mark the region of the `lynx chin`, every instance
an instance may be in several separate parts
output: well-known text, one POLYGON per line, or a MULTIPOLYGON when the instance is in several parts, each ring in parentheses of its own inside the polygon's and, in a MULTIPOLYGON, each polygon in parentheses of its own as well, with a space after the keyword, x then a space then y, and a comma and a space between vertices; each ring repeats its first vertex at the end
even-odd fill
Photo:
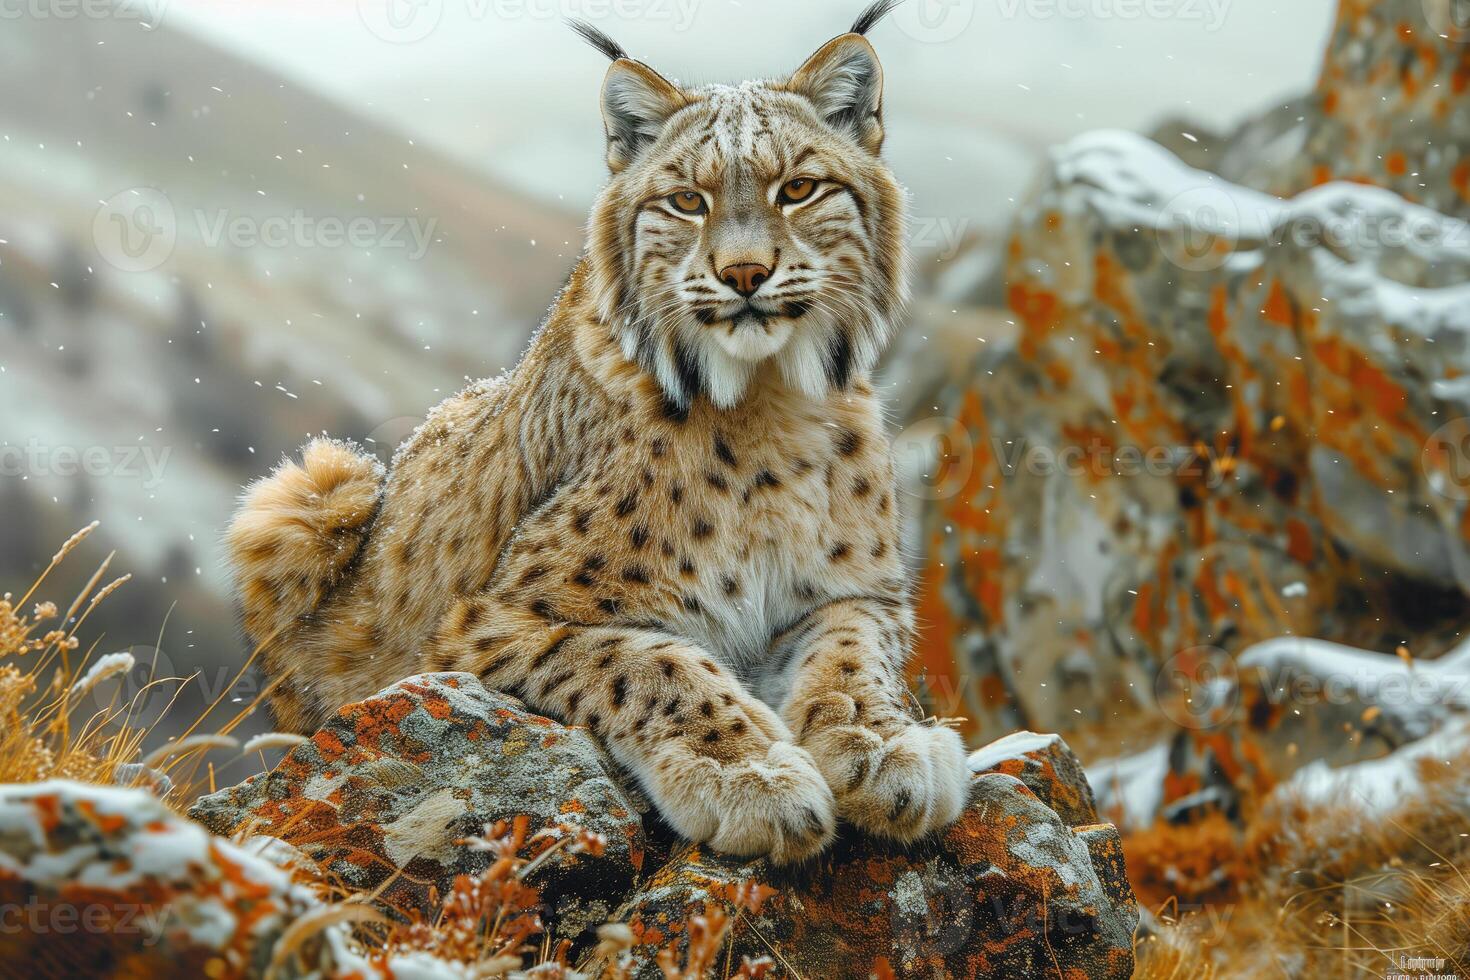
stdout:
POLYGON ((961 739, 949 727, 920 719, 903 674, 915 627, 901 552, 891 453, 869 375, 906 300, 903 195, 882 158, 882 68, 865 34, 895 3, 882 0, 786 79, 688 88, 674 84, 586 24, 576 29, 612 60, 600 95, 610 179, 594 205, 587 249, 519 365, 505 377, 472 385, 436 408, 385 469, 351 445, 322 438, 248 488, 227 535, 247 629, 276 685, 271 705, 282 726, 309 731, 342 706, 420 671, 466 671, 567 723, 586 726, 639 781, 679 833, 727 852, 791 862, 816 854, 832 839, 837 819, 904 842, 954 821, 964 804, 968 777, 961 739))

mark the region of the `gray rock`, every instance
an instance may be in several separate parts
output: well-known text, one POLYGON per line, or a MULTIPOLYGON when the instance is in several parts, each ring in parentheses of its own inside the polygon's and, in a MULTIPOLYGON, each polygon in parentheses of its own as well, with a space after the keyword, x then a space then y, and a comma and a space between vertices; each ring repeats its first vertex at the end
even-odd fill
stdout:
POLYGON ((762 861, 744 862, 685 845, 618 912, 636 939, 631 956, 634 977, 661 978, 655 957, 663 947, 687 948, 686 922, 712 903, 731 917, 729 959, 771 957, 794 977, 865 977, 887 968, 899 977, 1009 977, 1066 975, 1102 980, 1133 975, 1132 939, 1139 913, 1124 868, 1120 838, 1110 825, 1071 828, 1018 779, 998 772, 973 775, 970 803, 956 825, 905 848, 856 834, 843 835, 831 850, 806 867, 777 869, 762 861), (757 910, 741 909, 739 899, 753 885, 772 890, 757 910))
POLYGON ((607 758, 587 733, 530 713, 518 699, 487 691, 472 675, 451 673, 411 677, 360 703, 346 706, 307 742, 293 749, 271 772, 199 800, 189 814, 218 834, 228 835, 243 827, 294 844, 350 888, 370 892, 400 870, 382 897, 388 906, 434 916, 438 902, 422 881, 430 882, 442 898, 458 875, 478 873, 489 864, 489 855, 462 843, 496 821, 527 814, 532 832, 561 824, 599 833, 607 843, 602 856, 567 855, 538 867, 526 880, 541 889, 555 935, 573 938, 606 921, 640 871, 647 843, 634 801, 614 781, 607 758))
POLYGON ((1056 730, 1084 719, 1103 724, 1120 700, 1150 704, 1161 667, 1191 647, 1234 649, 1284 632, 1343 638, 1376 628, 1356 596, 1367 580, 1406 590, 1470 592, 1470 456, 1470 387, 1470 303, 1470 226, 1376 188, 1334 183, 1285 202, 1190 168, 1145 139, 1099 132, 1057 149, 1036 197, 1022 209, 1014 233, 1009 271, 1011 304, 1023 327, 1013 345, 989 344, 967 380, 942 394, 969 477, 926 514, 930 593, 941 607, 925 637, 928 664, 956 660, 952 676, 936 678, 966 697, 958 712, 976 720, 980 736, 1027 727, 1056 730))

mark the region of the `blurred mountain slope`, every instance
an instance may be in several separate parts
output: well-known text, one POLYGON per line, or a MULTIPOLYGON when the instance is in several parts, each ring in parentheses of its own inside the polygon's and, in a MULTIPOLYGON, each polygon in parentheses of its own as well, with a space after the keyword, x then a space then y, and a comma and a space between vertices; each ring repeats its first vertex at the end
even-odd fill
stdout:
POLYGON ((0 39, 0 309, 0 502, 14 518, 0 542, 7 586, 29 580, 71 530, 99 517, 98 558, 116 546, 135 574, 126 602, 99 612, 96 625, 113 648, 156 641, 171 603, 178 604, 163 644, 172 668, 183 673, 239 660, 218 540, 240 487, 317 431, 369 441, 386 455, 429 407, 465 383, 512 365, 576 257, 581 237, 576 216, 533 201, 315 93, 170 26, 150 27, 119 6, 103 18, 6 17, 0 39))

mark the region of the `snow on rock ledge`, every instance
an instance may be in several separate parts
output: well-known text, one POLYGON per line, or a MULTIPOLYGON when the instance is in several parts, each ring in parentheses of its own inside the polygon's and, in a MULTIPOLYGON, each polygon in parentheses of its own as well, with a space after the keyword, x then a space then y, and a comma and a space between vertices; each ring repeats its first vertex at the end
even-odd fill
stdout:
POLYGON ((32 976, 258 976, 269 961, 272 947, 290 922, 314 904, 310 895, 291 884, 286 872, 172 813, 147 791, 55 782, 0 787, 0 907, 23 919, 23 929, 0 928, 0 963, 23 964, 32 976))
POLYGON ((1074 827, 1099 823, 1098 811, 1091 787, 1078 759, 1064 740, 1059 735, 1016 732, 971 753, 968 760, 969 769, 974 773, 989 772, 1001 773, 1017 778, 1069 825, 1074 827))
MULTIPOLYGON (((1290 750, 1293 756, 1330 766, 1359 761, 1363 756, 1394 751, 1442 731, 1454 719, 1463 718, 1470 705, 1470 670, 1453 654, 1436 661, 1413 663, 1397 657, 1300 637, 1283 637, 1252 646, 1236 659, 1242 682, 1243 711, 1252 718, 1252 727, 1260 731, 1263 749, 1290 750), (1356 732, 1352 738, 1344 737, 1344 731, 1356 732)), ((1288 772, 1295 767, 1279 757, 1274 764, 1277 772, 1288 772)))
POLYGON ((1350 800, 1371 815, 1389 813, 1407 802, 1426 798, 1425 767, 1454 767, 1470 748, 1470 725, 1461 719, 1430 736, 1404 746, 1385 756, 1335 768, 1320 760, 1303 767, 1277 790, 1277 798, 1308 805, 1328 806, 1350 800))
POLYGON ((1178 822, 1211 807, 1233 813, 1244 794, 1260 800, 1271 794, 1298 793, 1310 800, 1327 800, 1347 792, 1379 808, 1385 798, 1405 799, 1419 780, 1418 762, 1427 758, 1454 759, 1465 750, 1470 719, 1470 643, 1436 660, 1419 662, 1314 639, 1283 636, 1250 647, 1232 661, 1220 712, 1199 728, 1179 731, 1169 744, 1091 767, 1088 774, 1097 791, 1100 812, 1126 830, 1144 829, 1160 817, 1178 822))

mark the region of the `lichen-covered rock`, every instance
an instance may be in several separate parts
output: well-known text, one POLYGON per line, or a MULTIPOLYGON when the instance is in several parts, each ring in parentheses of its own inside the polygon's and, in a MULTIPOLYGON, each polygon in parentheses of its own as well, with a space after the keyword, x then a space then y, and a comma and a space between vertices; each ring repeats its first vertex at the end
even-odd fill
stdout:
POLYGON ((371 891, 393 876, 382 901, 406 913, 418 911, 432 921, 438 898, 446 895, 456 875, 479 873, 489 864, 489 854, 462 844, 494 821, 528 815, 534 828, 576 825, 601 835, 607 843, 601 855, 566 853, 534 870, 528 878, 548 903, 548 923, 559 937, 576 938, 589 927, 603 924, 634 882, 644 859, 645 837, 635 804, 610 775, 610 763, 587 733, 532 714, 516 699, 488 691, 469 674, 436 674, 409 678, 362 702, 346 706, 306 743, 296 747, 270 772, 200 800, 190 814, 215 832, 228 835, 243 827, 284 840, 307 852, 334 878, 353 890, 371 891))
POLYGON ((763 861, 739 862, 693 846, 683 847, 617 914, 631 926, 636 942, 632 952, 635 977, 659 978, 655 957, 661 947, 687 947, 686 923, 712 903, 732 917, 730 959, 769 957, 791 976, 861 978, 876 974, 918 978, 1059 976, 1102 980, 1133 975, 1132 937, 1139 916, 1123 866, 1117 831, 1105 825, 1073 829, 1018 779, 999 772, 974 775, 969 804, 961 819, 943 832, 905 848, 857 835, 846 835, 811 866, 776 870, 763 861), (773 890, 756 912, 737 909, 737 898, 753 883, 773 890))
POLYGON ((1112 823, 1096 823, 1090 825, 1075 827, 1074 831, 1087 847, 1094 874, 1114 908, 1124 910, 1137 909, 1137 900, 1127 873, 1125 851, 1119 831, 1112 823))
POLYGON ((173 814, 147 791, 55 782, 0 787, 0 906, 8 915, 0 930, 0 975, 42 977, 258 977, 269 962, 276 941, 294 919, 314 905, 312 897, 279 868, 173 814))
POLYGON ((1017 778, 1070 826, 1077 827, 1097 824, 1099 819, 1096 801, 1080 761, 1060 735, 1016 732, 971 753, 968 760, 970 771, 977 773, 990 772, 1006 774, 1017 778))
POLYGON ((1446 214, 1470 218, 1470 107, 1465 96, 1470 84, 1470 27, 1460 0, 1342 0, 1315 91, 1289 107, 1289 126, 1268 118, 1244 127, 1222 170, 1232 179, 1286 197, 1335 179, 1374 184, 1446 214), (1270 142, 1250 138, 1263 128, 1272 133, 1270 142))
POLYGON ((954 492, 937 500, 925 518, 924 634, 919 659, 930 692, 956 692, 972 724, 971 735, 1106 721, 1120 702, 1149 705, 1172 657, 1203 646, 1231 651, 1284 633, 1373 642, 1425 625, 1391 621, 1409 594, 1414 616, 1458 605, 1470 587, 1470 459, 1461 458, 1466 440, 1433 438, 1446 423, 1470 414, 1470 227, 1376 188, 1332 183, 1285 202, 1186 167, 1157 146, 1127 133, 1087 135, 1056 151, 1039 192, 1020 214, 1010 246, 1008 289, 1022 328, 1013 344, 988 344, 967 381, 942 395, 956 452, 954 492))
POLYGON ((937 711, 961 699, 975 737, 1031 726, 1053 730, 1073 718, 1100 724, 1120 701, 1149 704, 1158 672, 1195 647, 1236 651, 1274 636, 1294 633, 1387 650, 1405 636, 1427 637, 1436 653, 1470 586, 1470 273, 1470 28, 1460 0, 1341 0, 1315 91, 1248 122, 1229 138, 1177 143, 1197 170, 1150 142, 1120 134, 1093 134, 1055 151, 1036 195, 1020 210, 1007 255, 1007 300, 1019 323, 1019 338, 993 337, 965 380, 938 398, 953 492, 939 493, 924 522, 926 645, 919 659, 937 711))

